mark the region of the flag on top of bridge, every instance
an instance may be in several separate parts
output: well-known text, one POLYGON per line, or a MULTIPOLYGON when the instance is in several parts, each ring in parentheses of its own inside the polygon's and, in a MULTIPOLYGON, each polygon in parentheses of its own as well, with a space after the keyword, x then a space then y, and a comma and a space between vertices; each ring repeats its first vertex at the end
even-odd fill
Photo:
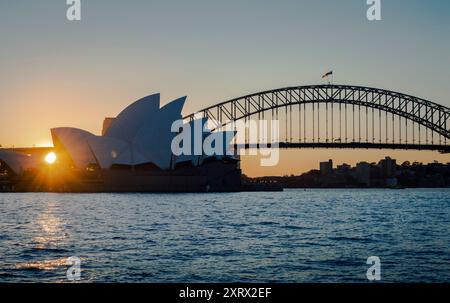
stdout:
POLYGON ((328 72, 322 76, 322 79, 327 77, 333 75, 333 71, 330 71, 328 72))

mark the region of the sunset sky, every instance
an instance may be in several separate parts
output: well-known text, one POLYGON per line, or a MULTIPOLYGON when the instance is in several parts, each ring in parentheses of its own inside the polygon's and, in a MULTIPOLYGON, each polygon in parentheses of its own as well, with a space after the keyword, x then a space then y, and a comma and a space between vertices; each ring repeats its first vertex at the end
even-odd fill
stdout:
MULTIPOLYGON (((140 1, 82 0, 82 21, 70 22, 66 19, 66 0, 0 0, 0 104, 1 108, 0 143, 3 147, 18 146, 51 146, 50 128, 60 126, 78 127, 99 134, 104 116, 113 116, 136 99, 160 91, 163 104, 180 96, 188 95, 184 115, 210 105, 249 93, 292 85, 321 84, 324 71, 335 70, 334 83, 361 85, 389 89, 424 98, 450 107, 450 1, 382 0, 382 21, 370 22, 366 19, 366 0, 291 0, 271 1, 259 0, 197 1, 140 1)), ((282 153, 280 166, 260 169, 257 158, 245 158, 242 167, 248 175, 299 173, 318 166, 318 162, 332 158, 338 164, 343 162, 354 163, 361 160, 375 161, 387 155, 403 160, 430 162, 436 160, 448 162, 450 157, 433 152, 406 152, 354 150, 293 150, 282 153)))

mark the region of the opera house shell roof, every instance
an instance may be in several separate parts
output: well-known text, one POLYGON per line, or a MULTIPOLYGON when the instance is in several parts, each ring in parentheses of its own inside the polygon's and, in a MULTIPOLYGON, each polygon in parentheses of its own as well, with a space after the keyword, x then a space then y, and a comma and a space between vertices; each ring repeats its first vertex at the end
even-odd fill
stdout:
MULTIPOLYGON (((160 94, 154 94, 136 101, 123 110, 111 123, 102 136, 98 136, 82 129, 67 127, 61 127, 50 129, 55 150, 62 150, 69 155, 75 167, 79 169, 84 169, 92 164, 96 164, 103 169, 107 169, 114 165, 137 165, 151 163, 163 170, 169 170, 174 169, 176 164, 182 162, 191 162, 193 166, 200 165, 206 157, 205 155, 186 155, 174 156, 171 147, 172 140, 177 134, 171 131, 172 123, 183 118, 181 114, 186 98, 185 96, 160 107, 160 94)), ((30 156, 7 151, 0 151, 0 157, 15 173, 19 173, 28 168, 35 166, 39 161, 30 156)), ((234 135, 226 132, 211 132, 202 127, 202 139, 205 140, 209 136, 223 136, 224 148, 228 150, 230 141, 234 135)), ((206 119, 201 119, 202 126, 206 123, 206 119)))
POLYGON ((26 154, 5 150, 0 150, 0 160, 7 164, 12 171, 17 174, 21 173, 26 170, 30 168, 35 168, 38 164, 39 161, 34 156, 26 154))

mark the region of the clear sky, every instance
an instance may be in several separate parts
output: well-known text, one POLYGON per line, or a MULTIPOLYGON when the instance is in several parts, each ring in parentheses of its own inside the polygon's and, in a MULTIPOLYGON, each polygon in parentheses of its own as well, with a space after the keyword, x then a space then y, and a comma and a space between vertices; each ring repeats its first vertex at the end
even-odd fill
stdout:
MULTIPOLYGON (((335 83, 355 84, 389 89, 415 95, 450 107, 450 0, 382 0, 382 21, 370 22, 366 19, 366 0, 234 0, 220 1, 82 0, 81 22, 69 22, 66 18, 66 0, 0 0, 0 104, 1 108, 0 143, 5 147, 14 146, 51 145, 49 128, 59 126, 74 126, 99 134, 104 116, 113 116, 136 99, 154 92, 160 92, 164 103, 179 96, 187 95, 188 99, 184 110, 186 114, 227 99, 258 91, 286 86, 322 83, 320 75, 331 69, 335 71, 335 83)), ((429 161, 433 160, 450 161, 449 157, 433 153, 374 151, 355 151, 350 159, 348 151, 320 151, 302 150, 283 153, 281 166, 265 172, 252 169, 252 159, 243 163, 244 170, 251 175, 297 173, 317 166, 317 161, 331 158, 353 163, 358 160, 374 160, 389 154, 404 160, 429 161)))

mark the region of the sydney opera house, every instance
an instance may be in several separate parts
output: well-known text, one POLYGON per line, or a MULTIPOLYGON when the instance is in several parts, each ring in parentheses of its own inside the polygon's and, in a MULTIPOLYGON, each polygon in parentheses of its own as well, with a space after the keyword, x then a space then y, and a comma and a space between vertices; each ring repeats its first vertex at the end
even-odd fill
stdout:
MULTIPOLYGON (((177 133, 172 130, 172 122, 182 120, 181 112, 187 97, 177 99, 161 107, 159 93, 141 99, 131 104, 114 118, 105 118, 103 125, 102 135, 96 135, 84 130, 70 127, 61 127, 50 129, 54 147, 45 149, 0 149, 0 191, 45 191, 68 192, 191 192, 214 191, 239 191, 241 186, 241 172, 238 158, 228 153, 209 154, 201 153, 175 153, 171 144, 177 133)), ((212 132, 206 128, 207 119, 187 121, 183 126, 201 123, 201 144, 211 136, 221 136, 224 151, 230 149, 234 132, 212 132)), ((193 150, 194 146, 189 146, 188 150, 193 150)))

